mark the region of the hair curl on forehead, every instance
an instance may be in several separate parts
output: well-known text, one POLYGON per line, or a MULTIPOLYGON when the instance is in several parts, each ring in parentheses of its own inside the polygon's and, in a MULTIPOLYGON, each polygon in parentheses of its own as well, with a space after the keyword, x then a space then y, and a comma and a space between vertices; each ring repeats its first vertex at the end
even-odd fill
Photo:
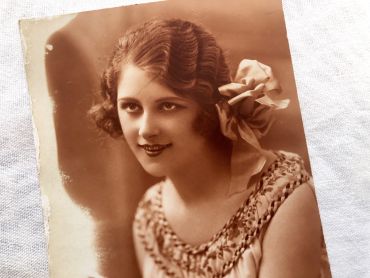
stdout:
POLYGON ((122 129, 119 121, 117 107, 117 87, 120 76, 126 74, 122 70, 124 64, 132 64, 147 72, 163 84, 173 90, 176 94, 194 99, 202 107, 202 112, 194 125, 195 129, 202 134, 212 136, 220 136, 218 118, 215 103, 221 98, 217 88, 230 82, 229 70, 222 50, 218 45, 214 37, 202 27, 191 22, 178 19, 170 20, 154 20, 148 21, 128 31, 118 42, 112 55, 108 66, 102 75, 100 93, 102 102, 92 107, 89 112, 99 127, 115 138, 122 135, 122 129))

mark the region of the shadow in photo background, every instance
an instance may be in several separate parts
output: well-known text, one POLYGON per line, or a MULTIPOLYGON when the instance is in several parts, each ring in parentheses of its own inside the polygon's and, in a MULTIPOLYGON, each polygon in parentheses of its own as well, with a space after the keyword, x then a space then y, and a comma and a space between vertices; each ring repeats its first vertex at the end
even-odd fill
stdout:
POLYGON ((296 92, 283 15, 280 1, 260 0, 247 1, 243 0, 226 1, 173 1, 88 12, 80 14, 66 26, 51 36, 48 42, 54 48, 46 57, 46 64, 49 92, 55 104, 54 118, 58 149, 58 159, 61 171, 70 178, 64 180, 64 186, 70 197, 79 205, 89 210, 96 223, 96 242, 102 276, 110 277, 139 277, 132 241, 131 224, 137 203, 148 186, 157 181, 145 173, 131 153, 123 140, 113 139, 98 132, 87 117, 87 112, 93 102, 93 97, 99 87, 99 78, 107 63, 114 45, 129 27, 151 18, 169 18, 178 17, 200 23, 213 33, 221 46, 225 50, 232 74, 234 74, 239 63, 244 58, 255 59, 272 67, 283 88, 282 98, 290 97, 291 101, 290 107, 278 113, 276 123, 262 143, 266 148, 281 149, 299 153, 304 159, 309 170, 309 164, 305 140, 296 92))

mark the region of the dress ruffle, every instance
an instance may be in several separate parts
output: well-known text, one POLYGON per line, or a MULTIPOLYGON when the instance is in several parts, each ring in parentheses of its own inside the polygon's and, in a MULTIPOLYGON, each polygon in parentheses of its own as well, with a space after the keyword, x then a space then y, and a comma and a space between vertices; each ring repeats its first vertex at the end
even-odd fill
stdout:
MULTIPOLYGON (((262 255, 261 247, 259 243, 263 234, 273 216, 283 202, 296 188, 305 183, 311 183, 311 178, 304 168, 302 159, 294 154, 283 152, 276 152, 277 158, 263 174, 259 182, 253 192, 219 232, 212 237, 208 242, 195 246, 190 245, 181 240, 171 228, 165 217, 162 206, 162 185, 159 184, 150 189, 139 204, 135 218, 134 231, 139 239, 151 261, 153 270, 147 273, 156 273, 153 277, 162 277, 157 273, 162 273, 163 277, 223 277, 244 271, 258 273, 259 259, 262 255)), ((246 275, 242 277, 257 277, 246 275)))

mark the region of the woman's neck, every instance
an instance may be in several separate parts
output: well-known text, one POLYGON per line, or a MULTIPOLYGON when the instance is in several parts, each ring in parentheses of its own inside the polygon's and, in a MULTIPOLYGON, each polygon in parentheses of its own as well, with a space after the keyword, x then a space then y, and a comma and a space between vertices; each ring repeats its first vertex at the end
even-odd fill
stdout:
MULTIPOLYGON (((195 205, 205 201, 206 200, 209 204, 213 201, 218 201, 230 197, 229 192, 229 188, 231 177, 230 163, 231 161, 230 157, 231 155, 230 151, 213 150, 209 147, 197 156, 199 157, 194 157, 194 163, 185 169, 168 176, 165 181, 166 191, 169 195, 181 201, 186 205, 195 205)), ((266 162, 261 172, 250 180, 252 183, 257 182, 260 177, 261 173, 265 171, 276 158, 276 156, 272 151, 264 150, 262 152, 266 158, 266 162)))
POLYGON ((210 147, 203 150, 201 154, 194 158, 194 162, 185 169, 172 174, 167 177, 165 181, 166 186, 170 188, 167 189, 171 195, 176 194, 185 204, 190 205, 204 201, 205 199, 209 200, 223 198, 227 195, 228 185, 230 182, 230 151, 213 149, 210 147))

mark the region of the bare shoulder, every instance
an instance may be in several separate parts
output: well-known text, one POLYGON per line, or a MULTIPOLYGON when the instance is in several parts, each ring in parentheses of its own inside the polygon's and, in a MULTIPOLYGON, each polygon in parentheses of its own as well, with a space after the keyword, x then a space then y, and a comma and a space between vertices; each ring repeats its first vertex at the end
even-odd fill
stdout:
POLYGON ((261 264, 260 273, 260 278, 276 277, 274 278, 283 277, 287 278, 292 277, 318 277, 320 270, 321 242, 321 224, 316 199, 310 184, 306 183, 298 187, 284 202, 277 211, 275 215, 272 219, 267 229, 263 240, 262 247, 263 256, 261 264))

